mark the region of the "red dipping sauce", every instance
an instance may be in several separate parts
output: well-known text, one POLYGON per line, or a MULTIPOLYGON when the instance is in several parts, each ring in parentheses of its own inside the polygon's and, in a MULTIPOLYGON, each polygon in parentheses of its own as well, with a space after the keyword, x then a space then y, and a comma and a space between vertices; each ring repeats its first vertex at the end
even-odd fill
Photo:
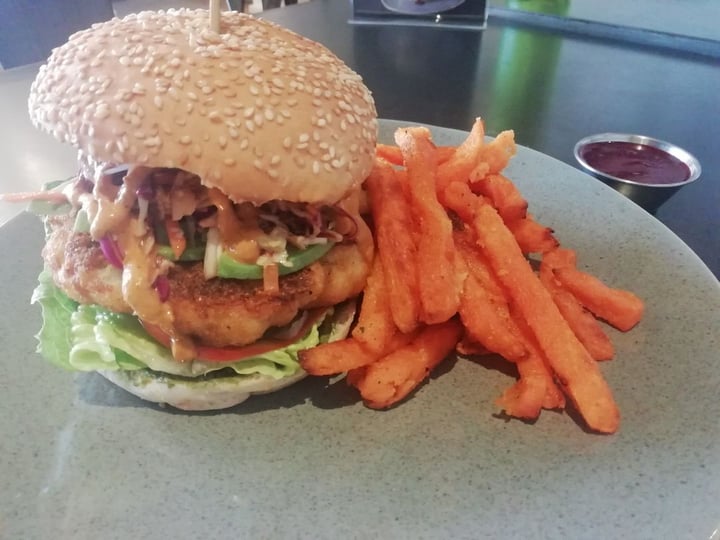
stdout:
POLYGON ((630 142, 616 141, 612 142, 596 142, 587 144, 580 150, 579 155, 589 166, 607 175, 637 183, 648 184, 667 185, 681 183, 689 179, 691 175, 691 169, 685 163, 668 152, 648 145, 630 142))

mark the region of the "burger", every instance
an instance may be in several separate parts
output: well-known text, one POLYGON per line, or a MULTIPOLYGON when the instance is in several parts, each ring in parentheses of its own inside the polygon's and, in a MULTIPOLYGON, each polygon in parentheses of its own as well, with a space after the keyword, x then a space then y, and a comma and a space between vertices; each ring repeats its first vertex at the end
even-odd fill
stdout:
POLYGON ((297 352, 346 335, 353 316, 354 298, 362 291, 373 257, 373 238, 361 216, 363 182, 372 167, 378 123, 372 96, 359 76, 323 46, 274 24, 237 12, 222 13, 220 32, 211 30, 207 10, 173 10, 140 13, 102 23, 73 35, 42 65, 30 91, 29 110, 34 125, 79 150, 78 175, 41 193, 47 240, 43 249, 44 269, 32 299, 42 305, 43 327, 38 335, 40 352, 52 363, 74 370, 96 372, 141 398, 191 411, 232 407, 254 394, 275 391, 303 378, 297 352))

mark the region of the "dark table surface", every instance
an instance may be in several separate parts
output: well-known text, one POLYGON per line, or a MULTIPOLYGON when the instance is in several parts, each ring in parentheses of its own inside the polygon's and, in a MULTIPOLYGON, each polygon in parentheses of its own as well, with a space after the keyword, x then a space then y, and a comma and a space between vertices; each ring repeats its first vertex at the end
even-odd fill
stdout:
POLYGON ((612 131, 644 134, 675 143, 694 154, 702 164, 702 179, 681 189, 657 211, 655 216, 694 250, 716 276, 720 276, 720 104, 720 68, 717 60, 670 50, 604 40, 497 22, 490 18, 486 30, 476 31, 410 26, 367 26, 347 24, 351 14, 350 2, 333 0, 314 0, 310 3, 267 12, 264 16, 324 44, 362 75, 374 94, 379 116, 467 130, 476 116, 484 117, 488 134, 514 128, 516 141, 577 167, 572 150, 578 139, 590 134, 612 131))

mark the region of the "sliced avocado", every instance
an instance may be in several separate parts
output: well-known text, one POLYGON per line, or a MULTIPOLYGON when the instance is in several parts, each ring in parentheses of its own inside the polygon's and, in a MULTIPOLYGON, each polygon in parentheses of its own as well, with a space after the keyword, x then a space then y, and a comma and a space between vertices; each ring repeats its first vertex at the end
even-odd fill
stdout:
POLYGON ((173 261, 198 261, 204 259, 205 246, 195 246, 186 248, 179 258, 176 257, 171 247, 167 245, 158 245, 157 250, 158 254, 167 259, 173 261))
MULTIPOLYGON (((72 209, 72 205, 68 202, 59 203, 45 200, 31 200, 27 208, 28 212, 41 217, 55 215, 63 215, 69 213, 72 209)), ((48 182, 43 185, 42 191, 61 191, 64 186, 75 180, 75 176, 67 179, 48 182)))
POLYGON ((85 210, 81 208, 77 213, 75 220, 73 229, 75 233, 90 233, 90 223, 87 214, 85 210))
MULTIPOLYGON (((326 254, 333 246, 334 242, 329 242, 325 244, 315 244, 303 250, 292 248, 288 248, 288 256, 289 266, 279 265, 279 275, 286 275, 296 272, 318 260, 326 254)), ((241 263, 232 258, 229 254, 222 252, 219 258, 218 265, 218 276, 223 278, 244 279, 262 279, 263 275, 263 267, 259 265, 241 263)))

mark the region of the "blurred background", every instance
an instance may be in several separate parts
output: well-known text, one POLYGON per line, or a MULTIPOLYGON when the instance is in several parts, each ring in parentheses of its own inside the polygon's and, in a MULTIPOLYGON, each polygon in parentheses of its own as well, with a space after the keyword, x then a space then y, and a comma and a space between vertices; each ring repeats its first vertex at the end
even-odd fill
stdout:
MULTIPOLYGON (((489 21, 538 28, 616 41, 669 48, 714 57, 720 57, 720 0, 597 0, 487 0, 489 21)), ((42 61, 48 56, 52 48, 64 42, 71 33, 89 26, 93 23, 139 11, 175 8, 207 8, 209 0, 0 0, 0 69, 42 61)), ((308 2, 313 0, 221 0, 221 6, 258 15, 268 10, 308 2)), ((394 0, 396 5, 406 1, 409 6, 419 2, 429 5, 438 0, 394 0)), ((356 4, 373 1, 380 5, 380 0, 356 0, 356 4)), ((334 0, 350 4, 353 0, 334 0)), ((464 0, 475 3, 480 0, 464 0)))
MULTIPOLYGON (((0 70, 41 61, 47 58, 52 48, 64 43, 69 35, 94 23, 110 19, 114 16, 122 17, 128 14, 145 10, 156 10, 174 8, 208 8, 208 0, 0 0, 0 70)), ((311 0, 221 0, 221 6, 254 14, 260 14, 267 9, 280 8, 293 4, 305 3, 311 0)))

